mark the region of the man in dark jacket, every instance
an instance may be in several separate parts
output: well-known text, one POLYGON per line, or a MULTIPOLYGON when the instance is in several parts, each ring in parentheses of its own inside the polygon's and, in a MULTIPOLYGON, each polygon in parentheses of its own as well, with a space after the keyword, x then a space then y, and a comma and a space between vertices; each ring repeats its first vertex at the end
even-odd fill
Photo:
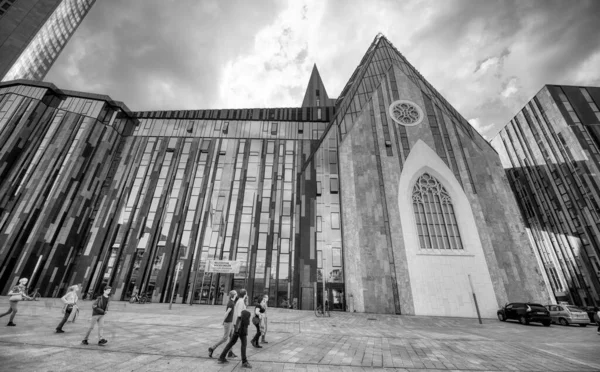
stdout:
POLYGON ((236 343, 239 337, 241 344, 242 368, 252 368, 252 366, 248 363, 246 355, 248 328, 250 321, 251 313, 246 310, 241 311, 241 316, 238 320, 239 323, 236 328, 237 332, 234 333, 229 342, 222 352, 218 360, 219 363, 226 363, 229 361, 225 357, 230 350, 236 343))
POLYGON ((93 311, 90 326, 88 330, 82 343, 84 345, 88 345, 88 338, 94 327, 97 322, 98 324, 98 330, 99 340, 98 345, 102 346, 106 344, 107 340, 103 338, 104 316, 108 310, 109 297, 111 290, 111 286, 106 286, 103 291, 103 295, 97 298, 94 302, 92 306, 93 311))

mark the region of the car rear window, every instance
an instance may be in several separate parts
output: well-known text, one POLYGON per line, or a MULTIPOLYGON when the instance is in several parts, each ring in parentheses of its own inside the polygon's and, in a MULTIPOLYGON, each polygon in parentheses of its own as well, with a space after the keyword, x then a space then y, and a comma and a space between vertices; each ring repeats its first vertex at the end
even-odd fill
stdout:
POLYGON ((531 304, 529 305, 533 312, 534 311, 547 311, 547 310, 544 306, 540 305, 531 304))
POLYGON ((585 312, 585 311, 575 306, 567 306, 568 310, 572 312, 585 312))

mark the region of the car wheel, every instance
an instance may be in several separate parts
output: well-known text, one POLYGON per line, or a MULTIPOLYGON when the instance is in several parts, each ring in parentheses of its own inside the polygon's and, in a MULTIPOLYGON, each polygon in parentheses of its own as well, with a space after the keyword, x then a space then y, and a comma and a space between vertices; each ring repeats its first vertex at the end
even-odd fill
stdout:
POLYGON ((560 324, 564 326, 568 326, 569 324, 567 320, 563 318, 560 318, 559 321, 560 324))
POLYGON ((498 312, 497 316, 500 321, 506 321, 506 317, 503 315, 505 314, 499 313, 498 312))
POLYGON ((543 322, 543 326, 548 327, 551 325, 551 322, 547 321, 549 322, 543 322))
POLYGON ((525 316, 521 316, 519 319, 519 322, 524 325, 528 325, 529 323, 525 316))
POLYGON ((587 324, 579 324, 581 328, 582 327, 587 327, 587 324))

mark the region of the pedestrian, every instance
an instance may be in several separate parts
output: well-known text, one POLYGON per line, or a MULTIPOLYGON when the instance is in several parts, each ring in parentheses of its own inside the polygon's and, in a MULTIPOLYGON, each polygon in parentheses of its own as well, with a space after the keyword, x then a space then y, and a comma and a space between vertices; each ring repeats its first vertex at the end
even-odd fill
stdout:
POLYGON ((234 325, 234 332, 237 332, 238 319, 239 319, 243 310, 246 310, 246 304, 245 302, 247 298, 247 293, 246 289, 241 289, 237 298, 235 305, 234 312, 232 320, 232 324, 234 325))
MULTIPOLYGON (((246 353, 247 343, 248 328, 250 321, 251 313, 245 309, 241 311, 241 315, 238 319, 236 323, 235 331, 229 342, 224 349, 221 354, 218 360, 218 364, 228 363, 228 361, 225 357, 226 355, 231 349, 235 344, 239 338, 241 341, 242 368, 253 368, 250 364, 247 359, 246 353)), ((240 290, 240 295, 242 293, 240 290)))
POLYGON ((259 303, 256 304, 254 311, 254 316, 252 322, 255 326, 257 331, 254 337, 250 343, 256 348, 263 348, 259 345, 259 341, 261 334, 261 324, 263 315, 266 310, 266 299, 269 297, 266 295, 264 295, 259 303))
POLYGON ((67 321, 72 312, 77 310, 77 303, 78 299, 77 292, 79 289, 79 285, 73 285, 68 288, 68 292, 61 298, 64 304, 63 311, 64 315, 62 320, 59 324, 56 329, 56 333, 64 333, 62 328, 67 321))
MULTIPOLYGON (((229 340, 233 333, 234 329, 232 320, 234 315, 235 301, 237 297, 237 293, 234 289, 229 292, 229 301, 227 305, 226 310, 224 321, 223 320, 224 332, 223 337, 214 345, 208 349, 209 353, 209 357, 212 358, 213 353, 216 348, 221 344, 229 340)), ((228 356, 229 358, 233 358, 237 357, 230 349, 228 356)))
POLYGON ((269 343, 264 339, 266 338, 267 328, 267 321, 268 315, 267 317, 268 311, 267 313, 268 307, 268 301, 269 297, 265 293, 264 298, 264 306, 265 310, 262 316, 260 325, 261 329, 261 342, 265 344, 269 343))
POLYGON ((8 311, 0 316, 0 318, 6 315, 11 314, 11 316, 7 325, 8 326, 17 326, 13 321, 18 311, 18 302, 24 299, 32 299, 26 295, 26 287, 28 280, 27 278, 21 278, 18 285, 12 288, 8 293, 9 296, 12 296, 9 299, 10 306, 8 311))
POLYGON ((111 286, 106 286, 103 291, 103 295, 98 297, 94 302, 92 306, 93 311, 90 325, 85 337, 82 341, 82 345, 88 345, 88 339, 90 334, 97 323, 98 323, 98 330, 99 340, 98 345, 102 346, 106 344, 107 340, 103 338, 104 317, 107 311, 108 311, 109 297, 111 290, 111 286))

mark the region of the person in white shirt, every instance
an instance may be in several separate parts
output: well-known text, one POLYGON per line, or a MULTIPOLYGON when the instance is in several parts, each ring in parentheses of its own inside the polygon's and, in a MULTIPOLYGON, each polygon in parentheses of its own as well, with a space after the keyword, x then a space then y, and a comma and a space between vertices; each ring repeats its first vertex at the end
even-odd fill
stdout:
POLYGON ((247 293, 246 289, 241 289, 237 300, 235 306, 232 320, 234 328, 234 332, 237 332, 238 322, 238 320, 241 316, 242 311, 247 309, 246 308, 246 304, 245 302, 247 298, 247 293))
POLYGON ((64 313, 63 319, 59 324, 56 329, 56 333, 64 333, 62 328, 67 321, 72 312, 72 311, 76 311, 77 307, 78 296, 77 293, 79 289, 79 285, 73 285, 68 288, 68 291, 61 299, 65 305, 63 309, 64 313))

